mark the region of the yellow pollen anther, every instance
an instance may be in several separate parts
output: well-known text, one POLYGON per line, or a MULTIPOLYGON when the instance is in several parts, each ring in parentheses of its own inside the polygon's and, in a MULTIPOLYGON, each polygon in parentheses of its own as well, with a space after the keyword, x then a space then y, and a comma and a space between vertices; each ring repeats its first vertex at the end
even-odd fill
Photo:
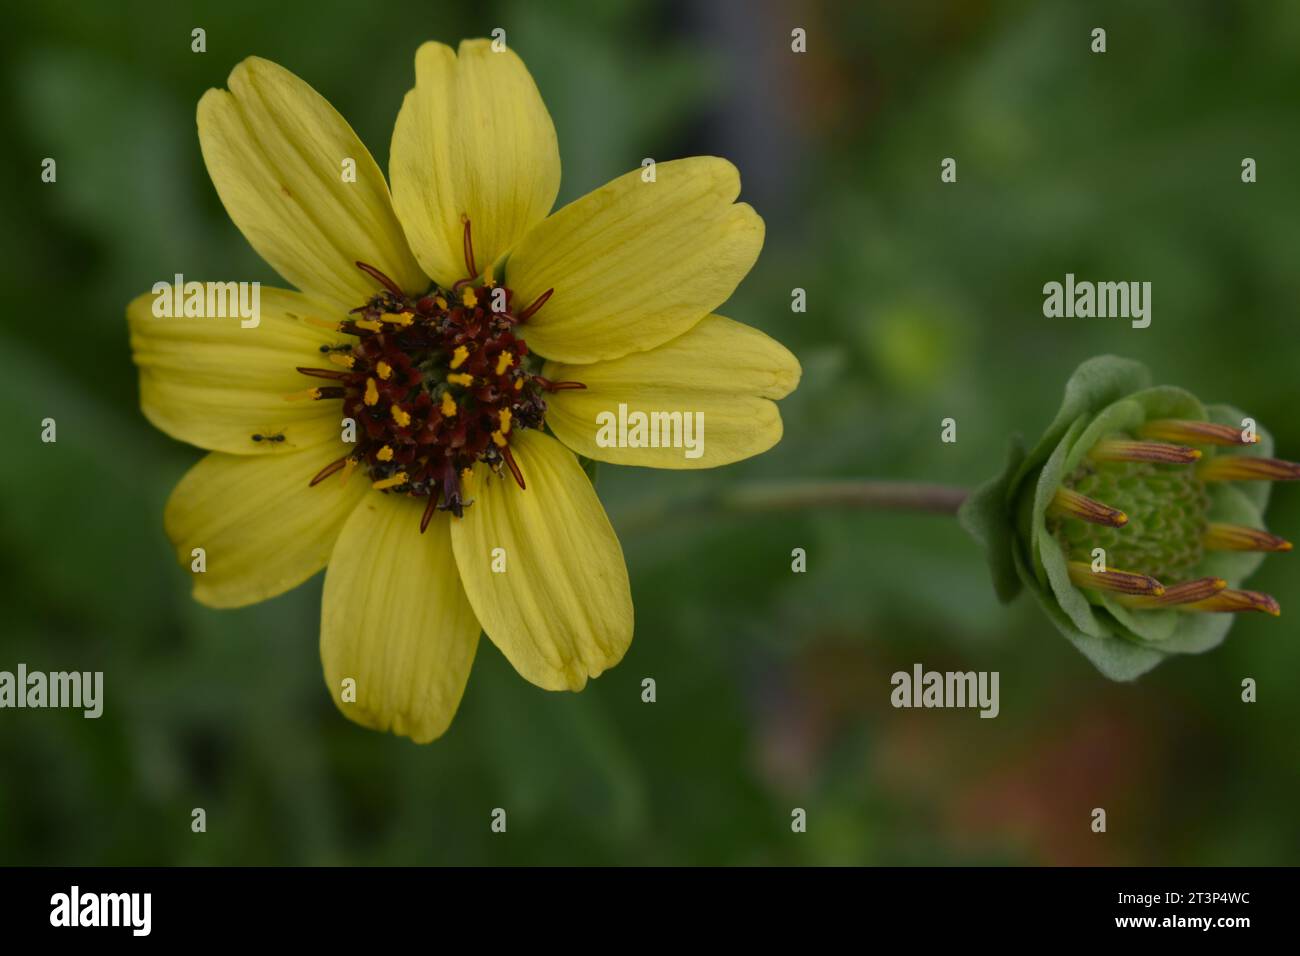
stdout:
POLYGON ((364 403, 368 406, 373 406, 378 402, 379 398, 378 388, 373 378, 368 378, 365 391, 363 398, 364 403))
POLYGON ((465 307, 472 308, 476 306, 478 301, 474 288, 467 288, 462 295, 462 302, 465 307))
POLYGON ((399 472, 394 475, 386 479, 379 480, 372 483, 372 488, 376 490, 385 490, 389 488, 400 486, 408 481, 408 475, 404 472, 399 472))
POLYGON ((320 398, 320 392, 319 388, 310 388, 305 390, 284 395, 283 400, 287 401, 312 400, 316 400, 320 398))
POLYGON ((376 333, 382 329, 382 323, 373 320, 365 319, 355 320, 355 325, 359 328, 376 333))
POLYGON ((514 386, 514 390, 518 391, 522 389, 523 385, 523 378, 516 380, 514 386))
POLYGON ((384 445, 376 454, 376 458, 381 461, 387 462, 392 460, 394 455, 392 448, 388 445, 384 445))
POLYGON ((436 296, 434 300, 437 309, 445 311, 447 308, 447 303, 446 299, 440 296, 436 296))
POLYGON ((473 376, 466 373, 454 373, 447 376, 447 381, 452 384, 469 387, 473 382, 473 376))
POLYGON ((505 371, 510 368, 514 360, 514 354, 507 350, 500 353, 496 367, 496 373, 498 376, 504 374, 505 371))
POLYGON ((507 440, 503 433, 499 430, 492 433, 492 439, 498 447, 503 447, 507 445, 507 440))
POLYGON ((380 379, 386 381, 391 377, 392 369, 390 365, 381 359, 376 365, 376 372, 380 379))
POLYGON ((338 353, 329 353, 328 360, 332 363, 340 366, 346 369, 353 369, 356 360, 351 355, 338 353))
POLYGON ((357 464, 357 459, 350 457, 345 462, 344 466, 341 472, 341 484, 346 485, 348 482, 357 464))
POLYGON ((395 313, 385 314, 381 316, 381 321, 400 325, 404 327, 410 325, 413 321, 413 315, 409 312, 395 313))
POLYGON ((393 403, 390 410, 393 419, 399 426, 404 428, 410 425, 411 419, 411 415, 398 405, 393 403))
POLYGON ((444 392, 442 399, 441 406, 442 414, 446 417, 452 417, 456 415, 458 410, 454 399, 449 392, 444 392))
POLYGON ((507 408, 502 410, 499 415, 500 431, 503 435, 508 434, 510 430, 512 417, 511 411, 507 408))
POLYGON ((455 348, 450 363, 450 368, 453 370, 458 369, 467 359, 469 355, 469 351, 466 346, 460 345, 455 348))

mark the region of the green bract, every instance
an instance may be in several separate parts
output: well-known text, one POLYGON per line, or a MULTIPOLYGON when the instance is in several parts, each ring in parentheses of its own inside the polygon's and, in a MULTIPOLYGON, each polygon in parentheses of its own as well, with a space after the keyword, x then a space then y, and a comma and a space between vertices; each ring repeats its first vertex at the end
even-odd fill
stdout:
MULTIPOLYGON (((1188 391, 1168 386, 1152 387, 1147 369, 1140 362, 1103 355, 1084 362, 1068 380, 1060 410, 1040 440, 1027 452, 1017 436, 1001 473, 977 489, 960 509, 961 524, 984 546, 999 599, 1007 602, 1028 586, 1058 629, 1108 678, 1131 681, 1171 654, 1201 653, 1221 643, 1234 620, 1232 614, 1192 613, 1171 609, 1132 609, 1107 592, 1082 589, 1071 580, 1066 561, 1088 561, 1093 548, 1102 546, 1114 567, 1150 575, 1168 585, 1203 577, 1221 578, 1234 589, 1260 565, 1263 553, 1206 550, 1201 540, 1210 521, 1260 529, 1271 485, 1268 481, 1202 481, 1193 466, 1124 462, 1096 464, 1086 458, 1101 439, 1131 439, 1145 422, 1174 419, 1242 427, 1243 413, 1227 405, 1204 405, 1188 391), (1049 516, 1049 507, 1062 487, 1123 510, 1129 519, 1123 527, 1107 528, 1049 516)), ((1260 429, 1258 443, 1231 448, 1203 448, 1206 458, 1222 454, 1270 457, 1273 440, 1260 429)))

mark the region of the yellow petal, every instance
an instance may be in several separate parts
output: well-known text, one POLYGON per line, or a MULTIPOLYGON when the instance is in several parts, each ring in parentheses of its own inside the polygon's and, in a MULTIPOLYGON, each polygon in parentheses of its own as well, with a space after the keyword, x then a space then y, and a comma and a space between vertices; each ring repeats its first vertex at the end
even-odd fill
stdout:
POLYGON ((521 311, 551 287, 555 294, 525 325, 522 333, 532 350, 556 361, 588 363, 653 348, 682 334, 728 298, 756 260, 764 239, 764 223, 748 204, 733 204, 740 190, 739 174, 731 163, 715 157, 697 157, 657 164, 654 182, 644 182, 642 170, 631 172, 557 211, 526 235, 507 261, 506 280, 521 311))
POLYGON ((197 113, 200 142, 207 169, 229 215, 261 257, 297 288, 328 298, 344 310, 358 306, 377 290, 377 283, 354 265, 357 259, 378 268, 410 293, 422 292, 427 284, 408 248, 381 171, 347 122, 309 85, 277 64, 252 56, 238 64, 228 78, 229 92, 210 88, 200 100, 197 113), (355 182, 347 181, 348 160, 355 164, 355 182))
POLYGON ((654 349, 591 365, 546 364, 543 375, 553 381, 578 381, 588 386, 583 390, 563 390, 547 396, 547 423, 562 442, 585 457, 617 464, 677 469, 717 467, 758 454, 779 442, 783 423, 774 400, 790 394, 802 374, 797 360, 784 346, 754 328, 713 314, 682 335, 654 349), (661 447, 610 447, 622 430, 624 437, 643 444, 658 443, 661 447), (648 425, 640 434, 634 429, 640 415, 648 425))
POLYGON ((235 454, 284 454, 315 446, 341 433, 341 402, 285 402, 282 396, 325 381, 307 378, 295 370, 297 366, 330 367, 319 347, 336 343, 347 338, 303 323, 302 317, 320 313, 305 296, 289 291, 264 287, 260 292, 260 320, 255 327, 243 328, 239 318, 156 317, 152 309, 157 300, 153 292, 139 296, 126 307, 133 357, 140 370, 141 409, 149 421, 168 435, 203 448, 235 454), (284 436, 283 441, 255 441, 251 436, 284 436))
POLYGON ((419 262, 427 273, 445 287, 466 276, 462 215, 470 218, 474 257, 481 273, 551 211, 560 181, 560 160, 555 132, 548 112, 525 65, 511 49, 493 52, 489 40, 467 40, 460 43, 459 54, 441 43, 424 43, 416 53, 416 86, 406 95, 394 129, 390 165, 394 203, 419 262))
POLYGON ((473 500, 462 518, 451 520, 452 544, 467 595, 485 632, 522 676, 538 686, 552 690, 580 690, 586 682, 620 660, 632 640, 633 614, 629 583, 620 544, 589 481, 572 454, 552 438, 536 430, 513 433, 510 445, 528 487, 522 491, 508 474, 495 476, 483 465, 476 466, 471 492, 473 500), (493 563, 504 558, 504 572, 493 571, 493 563))
POLYGON ((332 442, 305 451, 258 457, 237 456, 216 452, 208 454, 181 479, 165 507, 164 525, 180 563, 193 576, 193 596, 211 607, 239 607, 271 598, 298 585, 325 566, 343 523, 370 486, 367 477, 357 471, 345 485, 337 476, 310 488, 307 483, 328 462, 342 454, 345 446, 332 442), (205 571, 194 571, 194 548, 204 550, 205 571))
POLYGON ((327 687, 342 713, 363 726, 404 736, 424 744, 444 734, 458 708, 475 656, 480 627, 462 589, 451 547, 448 515, 437 513, 423 535, 419 528, 424 503, 405 496, 372 494, 365 497, 346 522, 336 544, 325 578, 321 625, 321 653, 327 687), (345 693, 345 680, 351 679, 353 695, 345 693))

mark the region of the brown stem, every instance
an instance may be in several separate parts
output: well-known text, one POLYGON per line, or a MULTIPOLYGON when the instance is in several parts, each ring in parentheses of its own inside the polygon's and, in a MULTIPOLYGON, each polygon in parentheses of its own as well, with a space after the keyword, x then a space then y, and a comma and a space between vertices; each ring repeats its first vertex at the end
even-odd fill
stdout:
POLYGON ((926 483, 853 480, 766 482, 742 485, 705 494, 699 497, 669 504, 661 502, 643 504, 620 515, 617 523, 621 531, 630 533, 657 528, 666 520, 684 517, 695 520, 710 514, 733 514, 784 511, 839 510, 873 510, 954 515, 970 493, 966 488, 926 483))
POLYGON ((776 482, 743 485, 723 491, 718 502, 725 511, 755 511, 835 509, 907 511, 954 515, 970 493, 967 488, 927 483, 849 480, 834 481, 776 482))

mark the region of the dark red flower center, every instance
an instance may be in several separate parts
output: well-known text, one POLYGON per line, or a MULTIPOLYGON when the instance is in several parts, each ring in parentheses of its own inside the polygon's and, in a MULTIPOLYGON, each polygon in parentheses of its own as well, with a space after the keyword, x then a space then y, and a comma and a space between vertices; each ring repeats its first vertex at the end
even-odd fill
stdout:
MULTIPOLYGON (((352 340, 320 347, 333 368, 297 368, 302 374, 330 380, 332 384, 309 390, 305 397, 342 400, 342 418, 356 423, 354 450, 321 470, 311 481, 312 486, 337 472, 364 466, 377 490, 428 499, 420 529, 426 528, 436 508, 461 516, 469 503, 461 489, 475 463, 485 463, 497 474, 507 467, 522 489, 525 480, 510 450, 511 437, 520 430, 544 426, 547 391, 584 387, 576 382, 552 383, 539 375, 541 362, 531 354, 518 329, 551 297, 549 290, 518 312, 512 291, 489 278, 476 285, 467 278, 447 290, 435 285, 414 299, 372 266, 356 263, 385 287, 349 314, 337 329, 352 340)), ((471 275, 476 274, 466 221, 466 263, 471 275)))

